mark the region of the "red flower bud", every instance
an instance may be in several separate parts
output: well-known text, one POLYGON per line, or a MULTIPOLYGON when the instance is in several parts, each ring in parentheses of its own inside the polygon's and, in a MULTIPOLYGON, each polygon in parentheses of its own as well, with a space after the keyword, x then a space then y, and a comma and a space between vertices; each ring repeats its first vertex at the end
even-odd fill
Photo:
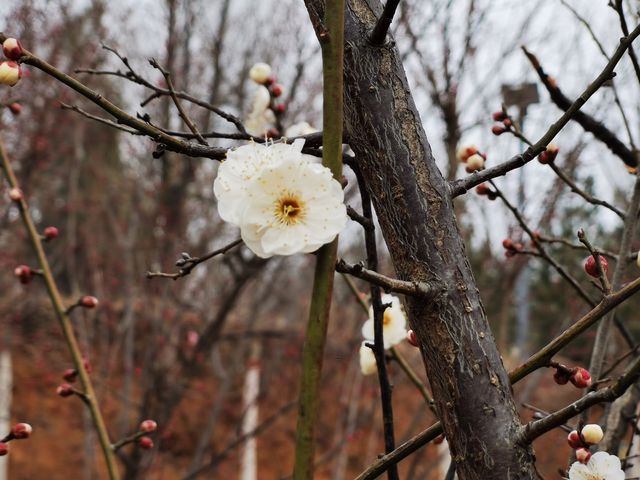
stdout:
POLYGON ((23 50, 20 43, 17 39, 13 38, 7 38, 3 43, 3 52, 6 57, 11 60, 19 60, 23 54, 23 50))
POLYGON ((575 372, 571 375, 570 380, 573 385, 578 388, 587 388, 591 386, 592 382, 592 378, 590 373, 585 369, 581 367, 576 367, 575 372))
MULTIPOLYGON (((589 256, 586 260, 584 266, 585 272, 589 275, 595 278, 599 278, 599 273, 596 260, 593 256, 589 256)), ((602 266, 606 275, 608 272, 608 263, 605 257, 599 254, 600 261, 602 266)))
POLYGON ((278 114, 282 114, 285 112, 286 108, 286 106, 282 103, 280 103, 275 106, 275 112, 278 114))
POLYGON ((479 195, 488 195, 491 191, 489 187, 486 183, 482 183, 476 187, 476 193, 479 195))
POLYGON ((573 430, 568 434, 567 441, 570 447, 574 449, 576 449, 584 446, 581 438, 579 433, 575 430, 573 430))
POLYGON ((497 111, 492 114, 492 116, 493 120, 499 122, 504 120, 508 116, 502 111, 497 111))
POLYGON ((92 309, 96 307, 99 303, 97 298, 93 296, 83 296, 80 300, 78 304, 83 307, 88 309, 92 309))
POLYGON ((14 275, 19 279, 20 283, 25 284, 29 283, 33 278, 34 274, 30 267, 26 265, 20 265, 14 269, 14 275))
POLYGON ((15 439, 25 439, 30 436, 32 432, 32 426, 26 423, 19 423, 14 425, 11 431, 11 433, 15 439))
POLYGON ((140 431, 148 433, 153 432, 157 430, 157 424, 154 420, 148 419, 142 422, 141 423, 139 429, 140 431))
POLYGON ((584 464, 588 463, 591 457, 591 452, 586 448, 578 448, 575 453, 576 457, 576 458, 579 462, 584 464))
POLYGON ((508 130, 503 127, 498 125, 494 125, 491 130, 493 134, 497 136, 501 135, 507 131, 508 130))
POLYGON ((553 376, 555 383, 559 385, 563 385, 567 384, 571 377, 571 372, 567 370, 561 369, 557 369, 553 376))
POLYGON ((275 77, 273 76, 268 76, 265 81, 264 84, 268 86, 269 86, 275 83, 275 77))
POLYGON ((504 239, 502 243, 503 248, 507 249, 508 250, 513 250, 514 248, 514 244, 512 240, 507 238, 508 239, 504 239))
POLYGON ((273 84, 271 87, 271 92, 274 97, 276 97, 276 98, 281 96, 283 92, 283 89, 281 85, 277 84, 273 84))
POLYGON ((138 438, 138 443, 141 448, 146 449, 151 449, 154 447, 154 443, 152 439, 149 437, 145 436, 138 438))
POLYGON ((9 450, 9 446, 8 443, 2 442, 0 442, 0 456, 4 456, 8 454, 9 450))
POLYGON ((8 107, 12 114, 17 115, 19 115, 20 114, 22 110, 22 107, 19 103, 15 102, 14 102, 10 104, 9 103, 8 107))
POLYGON ((45 240, 51 240, 59 236, 59 229, 53 226, 48 226, 50 227, 45 228, 44 233, 45 240))
POLYGON ((56 390, 57 395, 58 395, 62 397, 68 397, 74 394, 74 392, 73 388, 70 384, 66 383, 62 383, 64 384, 59 385, 56 390))
POLYGON ((506 128, 510 128, 512 125, 512 120, 508 117, 503 120, 503 124, 506 128))
POLYGON ((412 346, 417 347, 418 347, 417 337, 415 333, 412 329, 409 329, 407 333, 407 340, 412 346))

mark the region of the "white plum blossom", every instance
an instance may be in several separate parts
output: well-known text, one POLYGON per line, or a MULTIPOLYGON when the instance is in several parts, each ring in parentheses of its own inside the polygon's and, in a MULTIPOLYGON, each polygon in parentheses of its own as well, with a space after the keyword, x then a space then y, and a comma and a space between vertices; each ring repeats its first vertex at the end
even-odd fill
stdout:
POLYGON ((275 127, 276 118, 274 112, 270 109, 271 95, 266 87, 261 85, 256 89, 253 99, 251 110, 244 122, 245 129, 251 135, 259 137, 265 136, 269 129, 275 127))
MULTIPOLYGON (((384 348, 388 349, 404 340, 407 336, 406 323, 406 318, 399 298, 393 295, 387 294, 383 294, 381 298, 383 304, 389 303, 392 305, 385 310, 383 320, 383 332, 384 348)), ((369 307, 369 318, 364 324, 362 328, 362 334, 365 339, 370 341, 374 341, 374 330, 373 307, 369 307)))
POLYGON ((579 462, 574 462, 569 471, 569 480, 625 480, 625 474, 621 467, 621 462, 617 456, 608 454, 607 452, 596 452, 591 458, 587 464, 583 464, 579 462))
POLYGON ((361 371, 363 375, 370 375, 376 373, 377 369, 377 364, 375 356, 372 349, 363 342, 361 345, 359 352, 359 359, 361 371))
POLYGON ((255 82, 259 84, 264 84, 268 80, 271 75, 272 71, 271 67, 267 63, 260 62, 253 65, 249 72, 249 78, 255 82))
POLYGON ((330 170, 317 162, 314 157, 302 154, 303 140, 299 140, 290 145, 283 143, 265 145, 249 144, 227 153, 227 159, 220 167, 214 185, 214 192, 218 200, 218 208, 221 218, 240 227, 242 240, 258 256, 266 258, 276 255, 288 255, 311 252, 332 241, 347 223, 347 217, 343 191, 339 182, 334 179, 330 170))

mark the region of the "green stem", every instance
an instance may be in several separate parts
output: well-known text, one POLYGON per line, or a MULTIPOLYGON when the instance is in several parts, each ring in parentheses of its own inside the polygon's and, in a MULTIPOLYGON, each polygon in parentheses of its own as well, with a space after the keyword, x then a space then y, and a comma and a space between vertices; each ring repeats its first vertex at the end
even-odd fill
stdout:
MULTIPOLYGON (((114 453, 105 424, 99 409, 94 389, 84 365, 82 354, 69 317, 54 279, 41 241, 41 237, 34 224, 25 200, 23 199, 16 203, 38 261, 47 290, 57 317, 61 325, 67 346, 71 354, 73 363, 78 374, 85 401, 90 411, 92 419, 104 456, 110 479, 115 480, 119 479, 119 473, 114 453)), ((11 188, 19 188, 18 182, 12 169, 2 141, 0 138, 0 162, 3 171, 11 188)))
MULTIPOLYGON (((330 309, 337 252, 337 237, 333 242, 324 246, 318 251, 310 310, 302 361, 303 365, 299 399, 294 472, 294 480, 312 480, 314 472, 314 433, 318 414, 321 372, 330 309)), ((338 181, 342 175, 343 78, 344 18, 344 0, 326 0, 325 25, 327 30, 321 37, 324 88, 323 95, 323 164, 329 168, 338 181)))

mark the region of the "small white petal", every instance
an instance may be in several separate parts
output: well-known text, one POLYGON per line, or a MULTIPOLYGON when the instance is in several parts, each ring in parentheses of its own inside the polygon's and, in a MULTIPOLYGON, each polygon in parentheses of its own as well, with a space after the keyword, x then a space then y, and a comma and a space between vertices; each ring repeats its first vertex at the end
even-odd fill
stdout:
POLYGON ((367 346, 363 342, 360 348, 359 353, 360 365, 363 375, 369 375, 373 374, 377 372, 377 363, 372 349, 367 346))

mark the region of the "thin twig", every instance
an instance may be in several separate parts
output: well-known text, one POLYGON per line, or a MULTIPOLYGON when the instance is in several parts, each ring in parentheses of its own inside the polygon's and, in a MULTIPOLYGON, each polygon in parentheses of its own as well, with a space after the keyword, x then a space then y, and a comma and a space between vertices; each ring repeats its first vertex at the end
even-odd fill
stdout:
POLYGON ((372 270, 366 268, 361 263, 355 264, 350 264, 339 258, 336 264, 336 271, 340 273, 345 273, 364 280, 370 283, 381 287, 387 292, 394 292, 412 296, 429 296, 433 294, 435 290, 428 283, 407 281, 400 280, 388 277, 372 270))
POLYGON ((382 45, 385 41, 386 37, 400 0, 387 0, 385 6, 381 15, 377 21, 375 26, 369 38, 370 43, 375 46, 382 45))

